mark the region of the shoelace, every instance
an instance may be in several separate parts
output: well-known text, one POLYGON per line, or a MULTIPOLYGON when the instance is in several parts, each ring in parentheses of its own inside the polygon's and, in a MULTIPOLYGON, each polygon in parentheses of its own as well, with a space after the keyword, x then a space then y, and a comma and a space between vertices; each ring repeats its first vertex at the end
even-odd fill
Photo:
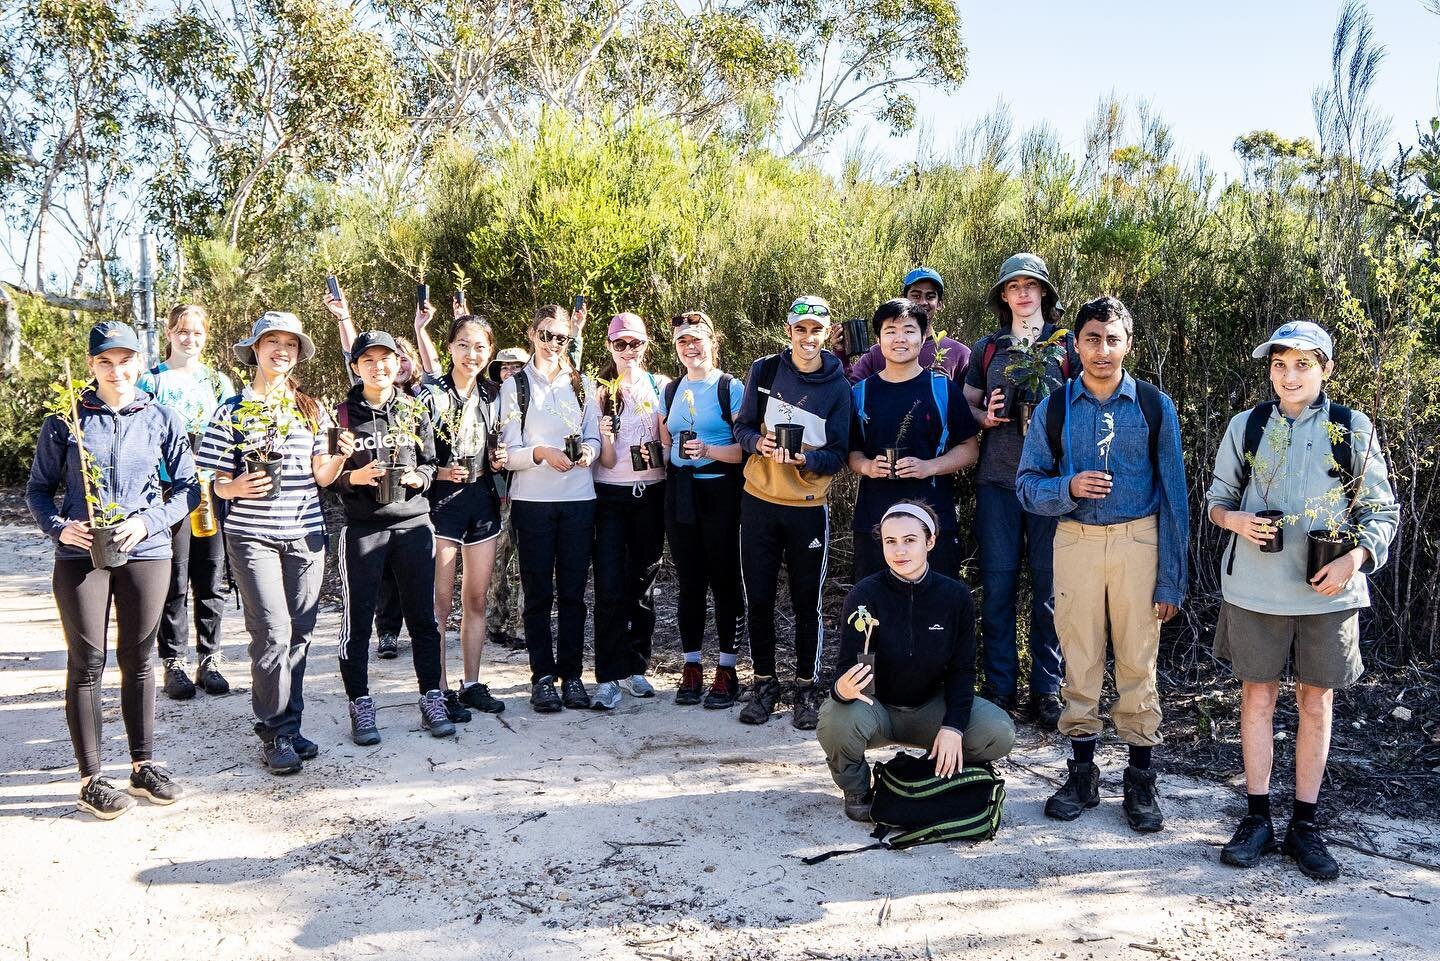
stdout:
POLYGON ((372 700, 366 699, 355 702, 355 713, 357 726, 363 728, 375 726, 376 709, 372 700))
POLYGON ((444 698, 436 692, 426 693, 423 702, 423 710, 429 722, 433 723, 448 720, 448 715, 444 698))
POLYGON ((723 694, 728 695, 735 693, 733 688, 734 680, 733 675, 727 670, 721 669, 716 672, 712 685, 712 691, 723 694))
POLYGON ((141 766, 138 772, 141 782, 153 787, 162 787, 170 782, 170 777, 161 769, 149 763, 141 766))

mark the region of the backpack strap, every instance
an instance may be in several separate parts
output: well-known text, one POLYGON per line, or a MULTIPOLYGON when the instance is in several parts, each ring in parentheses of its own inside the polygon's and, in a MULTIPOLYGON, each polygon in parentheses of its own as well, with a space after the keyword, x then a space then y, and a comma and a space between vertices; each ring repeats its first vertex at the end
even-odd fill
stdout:
POLYGON ((858 419, 862 441, 866 436, 866 429, 869 419, 865 409, 866 383, 869 378, 864 378, 852 386, 852 404, 858 419))
POLYGON ((1348 488, 1355 478, 1352 436, 1353 410, 1347 406, 1331 402, 1329 406, 1329 422, 1340 429, 1331 433, 1332 454, 1335 465, 1329 472, 1330 476, 1340 479, 1342 485, 1348 488))
MULTIPOLYGON (((520 416, 519 420, 522 439, 526 421, 530 399, 530 387, 525 370, 523 368, 514 375, 516 382, 516 398, 520 416)), ((583 414, 583 402, 581 408, 583 414)))
POLYGON ((986 344, 983 352, 980 373, 982 381, 988 379, 988 370, 998 348, 993 334, 988 336, 986 344))
MULTIPOLYGON (((1239 496, 1241 503, 1252 474, 1252 460, 1257 455, 1263 439, 1265 428, 1276 405, 1276 401, 1267 401, 1255 406, 1248 414, 1243 435, 1240 472, 1239 496)), ((1232 574, 1238 538, 1232 531, 1230 535, 1229 554, 1226 565, 1226 575, 1232 574)))
POLYGON ((757 422, 763 426, 769 397, 780 368, 781 355, 777 353, 764 358, 761 362, 756 385, 757 391, 757 422))
POLYGON ((719 402, 722 419, 733 431, 733 413, 731 407, 731 388, 734 378, 727 373, 721 372, 717 387, 717 398, 719 402))
POLYGON ((663 393, 663 397, 665 412, 668 418, 669 411, 673 408, 679 385, 679 378, 671 380, 665 387, 663 393))
POLYGON ((942 456, 946 452, 949 432, 948 414, 949 392, 949 378, 938 371, 930 371, 932 395, 937 407, 941 429, 941 434, 938 442, 936 457, 942 456))
POLYGON ((1135 381, 1138 404, 1147 423, 1149 458, 1157 477, 1159 473, 1159 439, 1164 416, 1160 390, 1152 384, 1137 378, 1135 381))
POLYGON ((1060 475, 1064 474, 1065 451, 1064 446, 1064 430, 1070 399, 1070 382, 1066 381, 1059 393, 1063 395, 1061 402, 1057 403, 1057 392, 1052 391, 1046 404, 1045 428, 1049 447, 1060 475))

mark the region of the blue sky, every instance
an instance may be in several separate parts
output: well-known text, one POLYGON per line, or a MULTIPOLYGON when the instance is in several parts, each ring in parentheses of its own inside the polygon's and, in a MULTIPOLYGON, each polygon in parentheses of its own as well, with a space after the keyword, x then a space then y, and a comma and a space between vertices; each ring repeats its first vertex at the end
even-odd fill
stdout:
MULTIPOLYGON (((1328 77, 1331 39, 1341 0, 1212 0, 1208 3, 1031 0, 1021 5, 960 1, 964 39, 969 51, 969 79, 954 94, 920 93, 919 118, 929 126, 934 149, 946 153, 959 134, 1003 99, 1009 104, 1017 133, 1043 121, 1052 125, 1070 151, 1083 153, 1083 130, 1101 97, 1112 92, 1132 105, 1147 98, 1170 126, 1183 157, 1207 156, 1216 172, 1233 176, 1239 171, 1230 146, 1237 135, 1264 127, 1286 136, 1315 136, 1310 94, 1328 77)), ((1386 49, 1373 102, 1393 119, 1390 141, 1414 142, 1414 123, 1440 113, 1440 18, 1416 0, 1369 0, 1376 38, 1386 49)), ((871 123, 842 137, 841 147, 859 142, 899 163, 914 158, 915 136, 896 139, 871 123)), ((843 148, 826 160, 827 169, 836 167, 843 148)))

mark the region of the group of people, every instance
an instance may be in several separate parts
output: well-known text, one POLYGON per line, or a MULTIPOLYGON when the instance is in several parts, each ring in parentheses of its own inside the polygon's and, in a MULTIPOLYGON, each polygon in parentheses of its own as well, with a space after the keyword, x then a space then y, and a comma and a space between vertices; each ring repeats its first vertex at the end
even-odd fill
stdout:
MULTIPOLYGON (((1186 596, 1189 518, 1180 424, 1171 398, 1123 368, 1135 336, 1130 311, 1113 296, 1085 302, 1065 329, 1061 299, 1042 259, 1022 252, 1005 261, 987 298, 996 326, 971 346, 933 333, 946 299, 942 275, 921 266, 869 318, 874 346, 853 345, 822 297, 797 297, 782 319, 790 347, 755 361, 741 378, 721 369, 722 336, 702 310, 674 315, 668 335, 682 374, 672 379, 653 369, 651 328, 635 313, 616 314, 607 325, 605 364, 588 374, 580 367, 587 309, 545 305, 529 320, 529 350, 496 350, 492 327, 457 298, 441 354, 428 333, 435 309, 420 303, 413 345, 380 330, 357 330, 338 284, 327 295, 354 385, 338 404, 307 396, 296 373, 317 349, 295 314, 267 311, 232 349, 251 377, 239 390, 201 358, 209 323, 203 308, 184 305, 169 315, 167 361, 147 372, 134 330, 112 321, 90 331, 88 383, 70 415, 52 414, 41 429, 27 494, 36 523, 56 541, 54 592, 69 650, 65 710, 81 773, 80 807, 104 819, 121 815, 138 796, 169 804, 184 792, 153 758, 154 647, 158 644, 170 696, 227 692, 218 654, 223 577, 233 577, 250 640, 251 700, 264 765, 275 774, 296 773, 320 748, 302 734, 304 682, 328 544, 320 491, 335 492, 346 516, 336 549, 344 609, 336 650, 355 744, 377 744, 382 736, 369 686, 370 640, 380 624, 379 656, 395 657, 400 621, 409 635, 421 724, 433 737, 449 736, 475 712, 506 709, 481 679, 485 641, 510 633, 503 620, 486 623, 493 596, 512 596, 507 555, 516 555, 534 712, 616 708, 625 696, 649 698, 655 579, 667 544, 677 583, 677 622, 684 659, 674 703, 738 711, 741 723, 764 724, 785 704, 796 729, 814 729, 850 818, 869 821, 872 786, 866 750, 894 742, 927 748, 941 777, 1006 756, 1022 714, 1069 739, 1068 776, 1044 813, 1068 821, 1100 803, 1096 750, 1108 650, 1114 659, 1113 727, 1129 750, 1122 810, 1136 832, 1163 828, 1152 755, 1162 736, 1156 669, 1161 625, 1177 615, 1186 596), (844 601, 835 678, 822 684, 822 592, 828 573, 832 481, 846 468, 855 473, 853 588, 844 601), (126 792, 101 775, 99 691, 112 609, 132 772, 126 792), (965 583, 954 475, 974 467, 980 608, 965 583), (97 502, 116 508, 121 564, 91 557, 97 502), (1028 703, 1022 706, 1016 623, 1022 571, 1029 571, 1028 703), (776 607, 783 573, 793 619, 794 666, 777 664, 776 607), (451 687, 444 643, 460 562, 460 679, 451 687), (594 575, 594 688, 583 679, 587 581, 594 575), (753 674, 743 701, 736 659, 745 634, 753 674), (702 654, 710 610, 718 649, 708 682, 702 654), (186 518, 218 506, 218 536, 186 518), (191 612, 199 663, 192 683, 186 663, 191 612)), ((1357 611, 1368 604, 1366 575, 1383 564, 1399 513, 1370 421, 1325 396, 1335 348, 1318 324, 1287 322, 1257 349, 1277 398, 1231 420, 1206 497, 1207 519, 1232 533, 1215 648, 1243 682, 1241 731, 1250 808, 1221 858, 1242 867, 1281 847, 1315 878, 1339 874, 1314 825, 1328 745, 1332 693, 1360 676, 1357 611), (1300 709, 1295 803, 1282 846, 1270 822, 1272 714, 1287 665, 1292 665, 1300 709), (1325 501, 1351 538, 1316 572, 1301 548, 1274 553, 1274 541, 1325 501)))

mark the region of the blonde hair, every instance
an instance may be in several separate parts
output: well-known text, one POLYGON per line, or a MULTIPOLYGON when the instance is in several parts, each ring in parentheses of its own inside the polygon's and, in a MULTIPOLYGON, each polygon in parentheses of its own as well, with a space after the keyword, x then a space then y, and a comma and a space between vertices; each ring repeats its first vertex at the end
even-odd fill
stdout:
MULTIPOLYGON (((203 306, 196 304, 177 304, 170 309, 167 318, 165 328, 167 334, 175 330, 183 321, 191 319, 197 320, 208 335, 210 327, 210 321, 208 312, 203 306)), ((165 355, 168 360, 170 353, 170 346, 167 339, 165 355)))

